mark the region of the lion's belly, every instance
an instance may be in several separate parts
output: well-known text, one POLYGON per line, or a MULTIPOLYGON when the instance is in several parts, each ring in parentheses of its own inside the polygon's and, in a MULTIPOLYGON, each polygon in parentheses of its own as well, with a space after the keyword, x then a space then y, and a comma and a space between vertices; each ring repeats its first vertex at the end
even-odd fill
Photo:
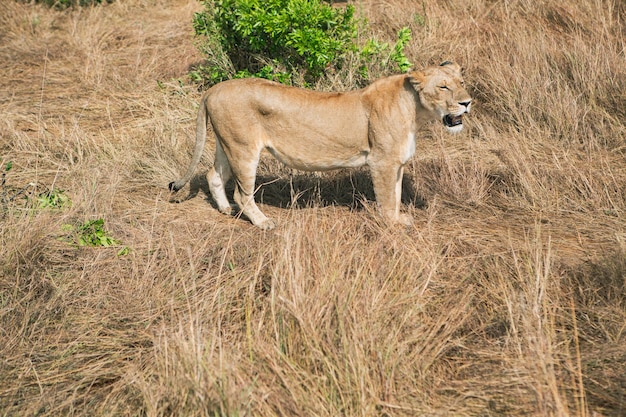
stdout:
POLYGON ((305 171, 324 171, 345 168, 352 168, 364 165, 367 161, 369 151, 363 150, 356 153, 340 152, 330 152, 322 156, 317 156, 313 158, 305 153, 297 152, 293 152, 289 154, 280 151, 268 145, 267 149, 274 157, 286 165, 292 168, 305 171))
POLYGON ((275 115, 258 121, 264 128, 264 145, 277 159, 286 165, 300 170, 311 171, 321 171, 362 166, 366 163, 370 151, 368 137, 368 123, 364 113, 350 106, 348 111, 332 110, 332 106, 324 106, 318 105, 311 112, 297 111, 295 107, 285 111, 283 116, 275 115))

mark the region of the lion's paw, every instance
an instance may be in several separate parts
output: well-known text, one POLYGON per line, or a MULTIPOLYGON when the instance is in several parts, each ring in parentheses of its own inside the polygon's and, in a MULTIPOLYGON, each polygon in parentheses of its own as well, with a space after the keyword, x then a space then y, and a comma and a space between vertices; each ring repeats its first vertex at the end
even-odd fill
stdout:
POLYGON ((228 206, 218 207, 218 211, 223 214, 230 215, 231 215, 234 213, 235 209, 232 205, 226 205, 228 206))
POLYGON ((402 213, 400 214, 399 214, 396 222, 401 225, 408 226, 412 226, 414 221, 413 217, 408 214, 402 213))
POLYGON ((258 227, 263 230, 268 231, 274 229, 276 226, 275 222, 271 219, 267 219, 265 220, 259 224, 255 225, 258 227))

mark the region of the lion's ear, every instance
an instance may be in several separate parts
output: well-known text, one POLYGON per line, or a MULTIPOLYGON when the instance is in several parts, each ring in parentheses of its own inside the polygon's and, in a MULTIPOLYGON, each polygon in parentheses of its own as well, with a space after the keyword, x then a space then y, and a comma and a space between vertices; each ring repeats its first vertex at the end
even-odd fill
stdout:
POLYGON ((450 61, 445 61, 441 63, 440 66, 444 67, 448 66, 454 69, 454 71, 455 71, 460 74, 463 70, 463 68, 458 64, 454 62, 450 61))
POLYGON ((422 90, 425 79, 425 74, 421 71, 414 71, 408 74, 408 80, 413 87, 417 90, 422 90))

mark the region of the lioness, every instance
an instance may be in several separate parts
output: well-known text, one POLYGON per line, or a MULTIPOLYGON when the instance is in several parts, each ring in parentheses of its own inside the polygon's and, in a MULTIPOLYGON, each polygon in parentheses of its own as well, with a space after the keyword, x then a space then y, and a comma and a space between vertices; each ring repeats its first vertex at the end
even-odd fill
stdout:
POLYGON ((234 200, 245 216, 255 225, 264 230, 275 228, 275 223, 261 212, 254 200, 256 170, 262 149, 266 149, 276 158, 289 167, 307 171, 321 171, 366 165, 370 167, 376 199, 383 215, 394 223, 411 224, 410 215, 400 213, 401 187, 404 165, 415 152, 417 127, 430 119, 439 119, 450 132, 460 132, 463 127, 462 114, 469 113, 472 99, 465 90, 460 65, 447 61, 440 65, 404 74, 379 79, 364 89, 340 93, 318 92, 287 86, 263 79, 238 79, 222 82, 209 89, 201 100, 196 127, 196 143, 191 163, 184 177, 169 184, 170 191, 178 191, 190 180, 201 158, 206 139, 207 119, 211 123, 216 139, 215 162, 208 175, 210 191, 221 213, 231 213, 231 207, 225 193, 225 183, 233 176, 235 181, 234 200))

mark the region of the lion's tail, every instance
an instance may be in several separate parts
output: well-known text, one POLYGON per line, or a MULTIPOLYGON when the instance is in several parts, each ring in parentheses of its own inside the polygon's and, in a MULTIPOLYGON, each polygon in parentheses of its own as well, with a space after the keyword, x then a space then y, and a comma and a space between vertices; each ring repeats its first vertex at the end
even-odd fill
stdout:
POLYGON ((169 183, 168 187, 171 192, 176 192, 185 186, 189 181, 193 175, 201 159, 206 141, 207 131, 207 116, 208 118, 207 105, 208 95, 205 94, 201 100, 196 122, 196 143, 191 163, 186 172, 183 178, 169 183))

